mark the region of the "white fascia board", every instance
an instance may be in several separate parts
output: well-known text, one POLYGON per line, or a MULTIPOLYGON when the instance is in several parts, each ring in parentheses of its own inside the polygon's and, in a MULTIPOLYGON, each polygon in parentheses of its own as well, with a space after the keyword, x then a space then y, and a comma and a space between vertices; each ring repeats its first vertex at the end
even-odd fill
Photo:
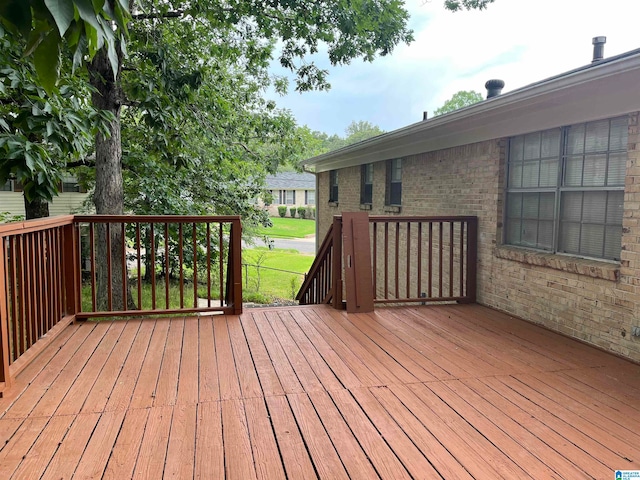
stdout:
POLYGON ((423 153, 567 125, 620 115, 640 110, 640 53, 597 66, 593 66, 531 85, 448 114, 414 124, 305 161, 303 165, 307 171, 313 168, 319 172, 423 153))

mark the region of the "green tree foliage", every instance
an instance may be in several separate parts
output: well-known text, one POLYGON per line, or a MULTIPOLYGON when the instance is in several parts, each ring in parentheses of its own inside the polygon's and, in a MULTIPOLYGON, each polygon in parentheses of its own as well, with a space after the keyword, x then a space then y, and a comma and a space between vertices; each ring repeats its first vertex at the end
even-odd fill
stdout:
POLYGON ((447 100, 442 106, 434 111, 434 116, 438 116, 447 113, 472 105, 481 101, 483 101, 483 96, 479 93, 475 91, 459 91, 453 95, 451 99, 447 100))
POLYGON ((385 133, 384 130, 368 121, 352 121, 347 127, 345 131, 345 136, 341 137, 335 134, 329 135, 323 132, 313 131, 307 126, 299 127, 298 131, 304 146, 296 160, 300 161, 320 155, 367 139, 385 133))
POLYGON ((454 12, 459 11, 464 9, 469 10, 475 9, 480 10, 486 9, 488 5, 494 2, 494 0, 445 0, 445 8, 454 12))
POLYGON ((385 132, 377 126, 367 121, 353 121, 346 129, 345 145, 353 144, 381 134, 385 132))
POLYGON ((59 182, 68 162, 80 162, 90 152, 96 131, 111 119, 92 107, 90 100, 91 88, 81 76, 72 76, 68 73, 63 74, 61 88, 54 88, 48 96, 40 84, 34 66, 22 58, 24 45, 11 39, 0 24, 0 64, 2 68, 0 75, 0 185, 11 179, 21 182, 23 188, 27 218, 31 218, 57 194, 59 182))
POLYGON ((73 51, 73 67, 81 65, 86 57, 92 59, 100 49, 105 49, 115 76, 118 68, 118 60, 117 45, 126 35, 129 17, 129 0, 1 0, 0 5, 0 23, 16 36, 24 38, 23 55, 32 57, 38 77, 40 86, 50 95, 60 75, 61 55, 64 43, 73 51))

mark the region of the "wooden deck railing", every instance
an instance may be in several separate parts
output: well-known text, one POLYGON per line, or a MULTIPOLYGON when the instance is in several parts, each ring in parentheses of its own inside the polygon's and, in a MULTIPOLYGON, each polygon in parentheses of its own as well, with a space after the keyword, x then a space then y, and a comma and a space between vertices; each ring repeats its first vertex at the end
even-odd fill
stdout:
POLYGON ((241 224, 238 216, 185 217, 181 216, 94 216, 66 216, 0 225, 0 392, 59 331, 74 320, 95 317, 205 312, 242 313, 241 262, 241 224))
MULTIPOLYGON (((463 303, 475 302, 476 297, 477 239, 477 217, 467 216, 444 217, 384 216, 369 216, 373 291, 374 303, 413 303, 455 301, 463 303)), ((342 216, 335 216, 333 223, 299 292, 297 298, 301 304, 330 303, 337 307, 342 305, 343 291, 343 265, 341 255, 342 235, 342 216)))

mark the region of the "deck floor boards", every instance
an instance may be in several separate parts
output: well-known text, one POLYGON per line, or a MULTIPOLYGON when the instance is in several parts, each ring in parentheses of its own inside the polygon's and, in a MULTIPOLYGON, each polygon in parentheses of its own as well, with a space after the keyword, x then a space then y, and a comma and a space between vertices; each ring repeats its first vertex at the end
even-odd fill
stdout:
POLYGON ((640 366, 478 304, 437 306, 381 308, 370 314, 348 314, 322 306, 246 310, 241 316, 212 316, 77 323, 66 328, 18 377, 0 401, 0 479, 16 478, 185 478, 217 479, 408 478, 480 479, 489 478, 613 478, 614 469, 640 470, 640 366))

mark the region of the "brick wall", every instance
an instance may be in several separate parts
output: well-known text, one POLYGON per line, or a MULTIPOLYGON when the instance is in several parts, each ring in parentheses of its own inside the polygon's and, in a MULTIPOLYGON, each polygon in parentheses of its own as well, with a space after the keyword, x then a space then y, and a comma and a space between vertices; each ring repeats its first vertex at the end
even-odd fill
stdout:
MULTIPOLYGON (((640 338, 631 336, 631 327, 640 325, 640 139, 638 131, 638 113, 629 116, 629 138, 621 262, 616 264, 541 253, 501 245, 502 231, 502 217, 506 140, 495 140, 403 158, 402 208, 398 214, 385 211, 385 162, 377 162, 374 166, 374 182, 372 215, 475 215, 479 218, 478 277, 478 302, 543 325, 640 362, 640 338)), ((339 202, 335 207, 328 204, 329 172, 319 173, 318 214, 320 240, 324 237, 333 217, 343 211, 360 211, 360 166, 342 169, 339 173, 339 202)))

